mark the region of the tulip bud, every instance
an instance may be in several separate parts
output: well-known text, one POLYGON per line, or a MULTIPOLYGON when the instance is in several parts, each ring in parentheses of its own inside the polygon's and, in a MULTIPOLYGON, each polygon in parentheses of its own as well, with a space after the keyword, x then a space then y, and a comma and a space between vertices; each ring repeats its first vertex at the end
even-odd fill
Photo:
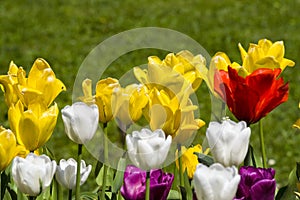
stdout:
POLYGON ((242 163, 247 153, 249 142, 251 131, 251 129, 247 126, 245 122, 243 121, 236 123, 230 120, 225 120, 221 123, 215 122, 210 122, 209 126, 206 133, 206 137, 213 155, 214 159, 225 166, 230 166, 234 165, 237 166, 242 163))
POLYGON ((140 131, 133 131, 131 135, 126 135, 126 141, 128 152, 129 157, 133 164, 142 169, 147 170, 153 169, 155 168, 159 168, 165 160, 169 151, 172 140, 171 136, 168 136, 166 140, 165 135, 162 129, 158 129, 153 132, 148 129, 143 129, 140 131))
POLYGON ((232 200, 236 193, 238 185, 240 181, 240 176, 235 166, 225 168, 220 163, 216 163, 208 167, 202 164, 199 164, 196 169, 194 176, 194 184, 196 195, 198 200, 232 200))
POLYGON ((64 123, 65 129, 65 131, 68 137, 74 142, 78 144, 83 144, 87 142, 92 139, 97 129, 98 125, 98 119, 99 117, 97 105, 93 104, 89 106, 86 104, 82 102, 77 102, 73 104, 71 105, 73 106, 67 106, 62 109, 62 118, 64 123))
MULTIPOLYGON (((57 165, 56 174, 56 179, 61 185, 70 190, 73 189, 75 189, 76 185, 77 164, 77 163, 73 158, 71 158, 67 160, 63 159, 61 159, 58 166, 57 165)), ((86 166, 86 164, 84 160, 81 160, 80 175, 80 185, 82 185, 87 179, 91 171, 92 167, 91 165, 86 166)))
POLYGON ((53 177, 56 170, 56 161, 51 161, 49 157, 45 155, 38 156, 32 153, 29 153, 26 158, 16 157, 13 162, 12 169, 12 173, 13 179, 16 184, 18 188, 21 192, 29 195, 30 196, 37 196, 47 188, 51 183, 53 177))

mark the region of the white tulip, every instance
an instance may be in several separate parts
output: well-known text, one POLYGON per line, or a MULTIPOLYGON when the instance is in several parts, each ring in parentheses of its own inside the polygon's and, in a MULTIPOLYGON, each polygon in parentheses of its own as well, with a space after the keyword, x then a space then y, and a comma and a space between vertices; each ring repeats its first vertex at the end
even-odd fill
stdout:
POLYGON ((73 104, 71 105, 73 106, 65 106, 62 110, 62 118, 64 123, 65 129, 65 131, 68 137, 73 141, 78 144, 83 144, 87 142, 92 139, 98 127, 98 124, 99 114, 97 105, 94 104, 90 105, 90 106, 82 102, 77 102, 73 104))
POLYGON ((240 181, 240 176, 235 166, 225 168, 220 163, 216 163, 208 167, 202 164, 198 164, 196 170, 194 174, 194 186, 196 194, 198 200, 232 200, 236 193, 238 185, 240 181))
MULTIPOLYGON (((63 159, 61 159, 58 166, 57 165, 56 174, 56 179, 61 185, 70 190, 71 190, 75 189, 76 185, 77 164, 77 163, 73 158, 71 158, 67 160, 63 159)), ((87 179, 91 171, 92 167, 91 165, 86 166, 86 164, 84 160, 81 160, 80 175, 80 185, 82 185, 87 179)))
POLYGON ((164 131, 160 129, 158 129, 153 132, 148 129, 143 129, 140 131, 133 131, 131 135, 126 135, 126 141, 128 152, 129 157, 133 164, 142 169, 147 170, 158 168, 162 165, 166 158, 171 145, 172 139, 170 135, 166 139, 164 131))
POLYGON ((32 153, 29 153, 26 158, 19 157, 15 157, 13 162, 12 169, 12 173, 13 179, 17 186, 21 192, 29 195, 30 196, 37 196, 46 189, 50 185, 56 170, 56 161, 51 161, 49 157, 45 155, 38 156, 32 153))
POLYGON ((247 153, 248 149, 251 132, 251 129, 247 126, 246 122, 242 121, 237 123, 228 119, 221 122, 223 123, 214 122, 210 122, 209 126, 206 132, 206 136, 215 161, 220 163, 226 166, 230 166, 234 165, 237 166, 242 163, 247 153))

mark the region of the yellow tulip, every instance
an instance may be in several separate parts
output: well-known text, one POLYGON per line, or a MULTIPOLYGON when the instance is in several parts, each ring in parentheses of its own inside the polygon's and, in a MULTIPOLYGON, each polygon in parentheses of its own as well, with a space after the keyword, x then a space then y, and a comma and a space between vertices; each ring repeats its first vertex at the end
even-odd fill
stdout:
POLYGON ((18 148, 21 146, 17 145, 17 144, 15 136, 11 130, 3 128, 4 127, 0 126, 0 168, 0 172, 2 172, 10 163, 15 156, 20 152, 21 148, 18 148))
MULTIPOLYGON (((182 172, 183 174, 186 170, 189 178, 192 179, 197 165, 199 164, 197 155, 193 154, 196 152, 197 153, 203 153, 202 150, 202 148, 200 144, 198 144, 194 146, 187 149, 183 145, 181 148, 182 156, 181 154, 182 164, 182 172)), ((176 165, 178 169, 179 167, 178 158, 177 160, 176 158, 176 165)), ((209 149, 204 152, 207 156, 209 149)), ((178 157, 178 149, 176 152, 176 157, 178 157)))
POLYGON ((192 104, 191 100, 186 95, 184 98, 180 99, 176 96, 170 94, 170 91, 166 90, 159 90, 154 87, 149 93, 149 103, 144 112, 146 119, 148 119, 150 126, 152 130, 163 129, 166 135, 170 135, 173 137, 173 141, 181 144, 186 142, 190 138, 193 133, 205 124, 202 120, 194 118, 194 112, 198 107, 192 104))
POLYGON ((147 105, 148 101, 147 87, 143 85, 142 85, 133 84, 129 85, 124 88, 120 88, 115 91, 112 96, 113 110, 114 115, 122 125, 127 126, 134 122, 138 121, 141 117, 143 113, 142 111, 145 107, 147 105))
POLYGON ((82 83, 82 87, 83 95, 85 96, 79 97, 80 100, 88 105, 94 104, 95 103, 94 96, 92 94, 92 80, 88 79, 85 79, 82 83))
POLYGON ((248 73, 249 74, 253 72, 255 70, 259 68, 268 68, 272 69, 277 68, 281 68, 282 71, 288 66, 292 67, 296 64, 291 60, 284 58, 285 49, 283 41, 278 41, 274 43, 273 44, 270 40, 264 39, 258 40, 258 44, 253 44, 251 43, 247 52, 245 50, 242 46, 243 45, 239 44, 239 47, 243 63, 242 65, 248 73))
POLYGON ((112 95, 115 89, 120 87, 119 83, 117 79, 109 78, 105 79, 103 79, 97 82, 96 88, 95 103, 97 104, 99 111, 99 121, 103 123, 106 123, 113 119, 112 104, 112 95))
POLYGON ((14 89, 14 85, 18 82, 17 77, 18 67, 11 61, 10 63, 9 70, 7 74, 8 75, 0 75, 0 84, 1 88, 4 93, 5 97, 5 101, 8 106, 8 108, 11 104, 15 104, 18 100, 18 96, 15 92, 14 89))
POLYGON ((148 58, 149 62, 149 65, 156 64, 169 67, 175 71, 183 76, 185 80, 192 84, 192 88, 195 90, 199 87, 202 81, 202 68, 206 66, 206 61, 204 57, 200 54, 195 56, 190 52, 186 50, 180 52, 175 55, 174 53, 170 53, 166 56, 164 60, 160 60, 157 56, 152 56, 148 58))
POLYGON ((44 145, 48 141, 51 136, 56 124, 57 119, 59 110, 58 109, 57 104, 55 104, 49 108, 45 107, 43 104, 39 103, 29 105, 27 110, 25 110, 24 106, 20 100, 16 104, 11 106, 8 112, 8 116, 11 128, 16 135, 18 143, 26 147, 26 150, 33 151, 44 145))

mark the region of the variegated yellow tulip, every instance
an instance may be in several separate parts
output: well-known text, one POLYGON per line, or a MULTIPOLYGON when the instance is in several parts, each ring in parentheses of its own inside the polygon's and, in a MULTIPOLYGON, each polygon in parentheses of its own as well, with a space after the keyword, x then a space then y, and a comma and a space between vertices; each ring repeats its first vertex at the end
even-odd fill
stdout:
POLYGON ((113 110, 114 115, 117 119, 121 125, 127 126, 137 121, 142 117, 143 111, 142 111, 145 107, 147 105, 148 101, 147 87, 143 85, 134 84, 130 84, 132 85, 129 85, 124 88, 120 88, 115 91, 112 96, 113 110))
POLYGON ((251 43, 249 47, 247 53, 245 50, 242 46, 243 45, 239 44, 239 47, 243 63, 242 65, 248 73, 249 74, 259 68, 271 68, 269 69, 280 68, 282 71, 288 66, 292 67, 296 64, 291 60, 284 58, 285 49, 283 41, 277 41, 273 43, 269 40, 265 39, 262 39, 258 41, 258 44, 253 44, 251 43))
POLYGON ((111 78, 105 78, 107 79, 103 79, 97 82, 96 88, 95 103, 97 104, 99 111, 99 121, 103 123, 106 123, 113 119, 112 104, 112 96, 113 92, 115 89, 120 87, 120 85, 117 79, 111 78))
POLYGON ((15 136, 12 131, 1 126, 0 127, 0 168, 0 172, 1 172, 9 165, 12 160, 22 149, 19 145, 18 146, 16 140, 15 136))
POLYGON ((16 135, 18 143, 26 147, 29 151, 33 151, 44 145, 48 140, 52 134, 55 127, 59 111, 57 105, 55 104, 49 108, 46 107, 42 104, 38 103, 29 105, 27 110, 25 110, 24 106, 20 100, 16 104, 11 106, 8 112, 8 116, 11 128, 16 135))
POLYGON ((14 85, 18 82, 17 77, 18 67, 11 61, 10 63, 9 70, 7 74, 8 75, 0 75, 0 87, 4 93, 6 105, 7 103, 8 107, 12 104, 15 104, 18 100, 18 96, 16 92, 14 90, 14 85))

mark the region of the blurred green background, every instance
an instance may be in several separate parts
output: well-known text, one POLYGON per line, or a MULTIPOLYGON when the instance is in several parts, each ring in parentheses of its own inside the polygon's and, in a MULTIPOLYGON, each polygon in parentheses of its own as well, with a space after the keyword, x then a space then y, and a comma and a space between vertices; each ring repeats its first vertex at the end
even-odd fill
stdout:
MULTIPOLYGON (((300 63, 300 14, 300 0, 268 0, 260 1, 212 0, 208 1, 200 0, 174 0, 170 1, 132 0, 115 1, 107 0, 98 1, 94 0, 87 1, 75 0, 64 1, 60 0, 17 0, 13 1, 3 0, 0 4, 0 74, 6 74, 11 59, 19 66, 23 66, 27 72, 36 58, 41 57, 49 62, 57 77, 63 81, 68 88, 67 92, 62 92, 56 100, 60 108, 72 103, 72 88, 76 73, 84 59, 93 48, 106 39, 120 32, 139 27, 162 27, 172 29, 184 33, 199 42, 208 52, 212 56, 218 51, 226 52, 233 61, 241 62, 237 44, 241 43, 246 50, 249 43, 257 43, 260 38, 267 38, 273 41, 283 40, 286 48, 286 58, 294 60, 297 65, 293 68, 287 68, 283 74, 285 80, 289 82, 290 88, 289 100, 270 113, 264 120, 267 154, 268 158, 276 160, 273 166, 277 172, 277 179, 279 184, 285 184, 289 173, 295 165, 295 161, 300 161, 300 139, 299 132, 292 128, 292 124, 300 115, 298 104, 300 91, 298 87, 300 80, 298 63, 300 63)), ((118 78, 125 72, 135 66, 146 63, 148 56, 158 53, 160 58, 165 58, 166 52, 148 51, 131 53, 112 63, 106 75, 118 78)), ((62 121, 60 117, 52 137, 47 144, 53 151, 57 159, 70 157, 76 155, 76 147, 65 135, 62 121)), ((197 92, 202 117, 209 124, 211 107, 207 87, 203 83, 197 92)), ((0 108, 0 123, 9 128, 7 120, 7 108, 3 99, 3 94, 0 94, 1 103, 0 108)), ((259 151, 258 140, 258 127, 254 124, 251 139, 256 151, 259 151)), ((203 138, 207 126, 198 132, 203 138)), ((86 151, 84 157, 92 161, 91 157, 86 151)), ((201 144, 203 141, 195 141, 201 144)))

